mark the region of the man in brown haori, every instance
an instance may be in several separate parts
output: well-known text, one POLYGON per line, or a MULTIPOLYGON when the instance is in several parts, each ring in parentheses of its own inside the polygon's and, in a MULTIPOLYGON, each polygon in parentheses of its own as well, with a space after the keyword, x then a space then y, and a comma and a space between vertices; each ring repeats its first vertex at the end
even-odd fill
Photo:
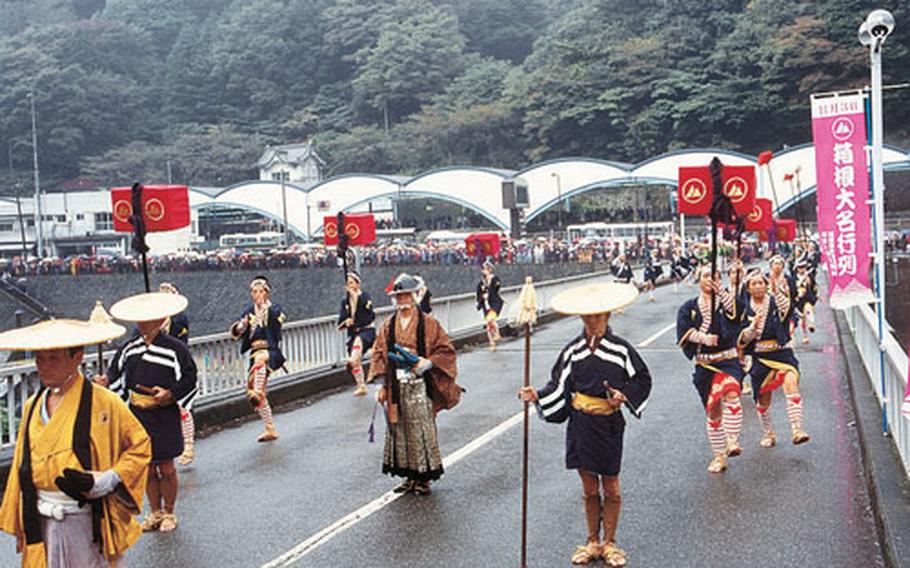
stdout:
POLYGON ((416 297, 421 282, 407 274, 401 274, 395 280, 389 292, 397 307, 396 312, 382 324, 376 338, 371 359, 370 378, 384 377, 384 386, 378 393, 379 401, 385 405, 388 424, 383 457, 383 473, 406 478, 394 491, 426 495, 430 494, 430 483, 443 475, 443 465, 437 437, 435 418, 437 411, 451 408, 458 403, 462 390, 454 381, 457 373, 455 350, 450 338, 437 320, 417 309, 416 297))

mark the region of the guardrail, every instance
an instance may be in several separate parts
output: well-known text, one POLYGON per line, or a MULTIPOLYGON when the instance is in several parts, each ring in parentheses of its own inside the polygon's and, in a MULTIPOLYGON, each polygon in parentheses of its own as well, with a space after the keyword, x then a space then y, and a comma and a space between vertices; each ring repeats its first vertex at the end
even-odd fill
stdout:
MULTIPOLYGON (((282 348, 287 360, 286 367, 290 376, 329 370, 343 365, 346 358, 345 346, 346 336, 336 328, 337 316, 333 315, 286 323, 283 328, 282 348)), ((191 352, 197 365, 200 394, 197 404, 205 404, 206 400, 218 396, 242 396, 246 380, 247 357, 241 354, 236 344, 227 332, 192 338, 190 342, 191 352)), ((36 391, 39 383, 34 363, 0 369, 0 446, 1 450, 14 444, 23 401, 36 391)), ((483 328, 482 319, 476 309, 475 294, 467 293, 433 299, 433 314, 443 325, 450 335, 454 336, 483 328)), ((548 307, 552 297, 567 288, 581 283, 603 279, 609 275, 606 270, 535 283, 539 307, 548 307)), ((115 352, 111 351, 100 354, 90 347, 86 352, 83 372, 89 377, 97 372, 100 357, 106 367, 115 352)), ((508 308, 515 309, 520 286, 504 287, 501 291, 508 308)), ((395 308, 388 306, 375 310, 379 322, 395 308)))
POLYGON ((867 304, 846 310, 846 316, 851 332, 869 378, 880 404, 884 401, 887 419, 886 427, 898 450, 906 472, 910 476, 910 420, 901 416, 901 407, 907 383, 908 355, 891 333, 887 333, 881 345, 881 353, 877 332, 878 326, 876 314, 867 304), (884 362, 884 381, 882 381, 882 362, 884 362))

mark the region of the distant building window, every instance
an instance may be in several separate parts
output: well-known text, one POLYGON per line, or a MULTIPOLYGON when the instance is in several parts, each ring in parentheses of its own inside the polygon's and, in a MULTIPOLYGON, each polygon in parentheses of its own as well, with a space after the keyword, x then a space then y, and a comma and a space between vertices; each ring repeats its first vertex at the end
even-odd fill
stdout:
POLYGON ((290 177, 290 172, 284 171, 279 172, 275 172, 271 174, 272 181, 282 181, 282 177, 284 181, 289 181, 290 177))
POLYGON ((11 222, 0 222, 0 232, 9 232, 13 231, 15 225, 11 222))
POLYGON ((84 214, 83 214, 80 213, 75 215, 75 219, 78 221, 83 221, 84 219, 84 214))
POLYGON ((66 215, 56 215, 54 219, 58 222, 66 222, 66 215))
POLYGON ((95 223, 95 230, 100 231, 109 231, 113 230, 113 220, 112 213, 104 212, 94 213, 95 223))
POLYGON ((35 226, 35 222, 34 219, 30 218, 26 220, 26 227, 28 228, 32 228, 35 226))

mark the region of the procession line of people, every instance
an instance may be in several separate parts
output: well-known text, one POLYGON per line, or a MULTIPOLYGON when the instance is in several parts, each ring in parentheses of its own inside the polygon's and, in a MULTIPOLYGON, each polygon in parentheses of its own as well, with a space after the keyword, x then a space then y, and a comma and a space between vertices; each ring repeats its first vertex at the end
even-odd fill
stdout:
MULTIPOLYGON (((0 512, 0 529, 15 535, 24 566, 104 566, 117 564, 142 531, 172 532, 177 529, 178 472, 173 462, 188 463, 195 457, 191 406, 198 393, 195 364, 188 348, 187 300, 173 283, 162 283, 158 292, 131 296, 110 307, 113 318, 136 325, 133 335, 120 346, 107 371, 88 381, 80 372, 85 347, 118 338, 127 331, 96 308, 89 321, 54 320, 0 334, 0 349, 35 351, 41 389, 26 402, 10 478, 0 512), (144 494, 150 511, 139 523, 144 494)), ((694 362, 693 382, 706 415, 705 424, 711 456, 707 471, 719 474, 728 468, 728 459, 742 454, 743 383, 750 383, 763 434, 760 445, 768 449, 778 442, 769 414, 775 389, 783 390, 793 445, 810 441, 804 425, 799 363, 791 346, 796 327, 813 330, 812 307, 817 298, 816 261, 806 255, 793 263, 797 274, 788 274, 783 257, 772 257, 768 274, 732 263, 727 286, 708 266, 697 269, 699 295, 684 302, 677 312, 677 340, 684 354, 694 362)), ((620 258, 615 270, 617 282, 576 287, 554 297, 551 307, 558 313, 581 316, 582 330, 558 355, 546 386, 521 388, 519 399, 534 403, 546 422, 567 422, 566 468, 578 471, 587 536, 570 557, 576 565, 602 559, 610 566, 624 566, 627 554, 615 542, 622 501, 619 479, 623 454, 624 412, 640 418, 652 388, 650 370, 633 345, 612 331, 609 318, 639 297, 628 264, 620 258)), ((403 479, 394 491, 426 496, 444 473, 436 423, 438 412, 456 407, 464 390, 457 382, 457 356, 450 337, 431 313, 428 285, 418 275, 399 274, 386 290, 396 310, 376 328, 375 308, 358 272, 349 271, 337 323, 347 335, 348 364, 358 397, 368 393, 367 383, 381 382, 376 394, 387 424, 381 472, 403 479)), ((251 302, 230 326, 230 334, 249 357, 245 395, 265 426, 258 442, 278 440, 267 389, 269 376, 285 366, 280 340, 286 316, 273 297, 269 278, 257 275, 250 284, 251 302)), ((496 322, 504 310, 500 281, 490 262, 484 263, 475 299, 492 351, 501 337, 496 322)), ((682 260, 671 266, 671 276, 684 280, 688 267, 682 260)), ((650 300, 656 282, 655 259, 646 278, 650 300)))

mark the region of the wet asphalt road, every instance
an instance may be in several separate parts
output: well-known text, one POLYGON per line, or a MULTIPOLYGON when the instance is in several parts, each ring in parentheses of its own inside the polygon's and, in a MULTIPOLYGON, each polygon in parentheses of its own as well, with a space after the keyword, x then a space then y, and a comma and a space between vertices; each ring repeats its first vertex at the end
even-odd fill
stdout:
MULTIPOLYGON (((772 412, 781 443, 770 451, 758 447, 760 430, 751 401, 745 401, 744 456, 733 459, 726 475, 710 476, 705 469, 709 460, 703 411, 691 382, 691 365, 676 347, 673 328, 640 350, 655 380, 651 398, 642 420, 628 419, 622 476, 623 506, 617 541, 628 552, 629 566, 664 567, 800 566, 804 567, 883 566, 859 463, 859 454, 832 313, 819 305, 819 329, 810 345, 796 349, 804 372, 805 424, 813 440, 805 446, 791 446, 782 395, 776 394, 772 412)), ((276 417, 281 440, 269 445, 257 444, 258 420, 198 440, 196 462, 181 473, 180 528, 172 535, 144 535, 127 557, 130 566, 260 566, 390 490, 397 482, 380 474, 383 426, 378 422, 376 444, 366 442, 373 400, 352 398, 347 390, 326 395, 276 417)), ((520 422, 450 467, 429 498, 406 495, 312 549, 294 565, 302 567, 511 567, 519 564, 521 429, 520 422)), ((576 473, 564 469, 564 425, 545 424, 532 413, 529 566, 568 566, 572 549, 586 537, 580 486, 576 473)), ((459 354, 460 382, 468 389, 460 406, 439 416, 439 434, 444 456, 451 454, 520 411, 516 391, 521 382, 522 341, 508 341, 494 354, 481 349, 459 354)), ((637 345, 674 322, 677 306, 696 289, 686 285, 677 294, 671 286, 660 289, 654 304, 644 298, 611 321, 615 332, 637 345)), ((540 329, 533 337, 532 382, 541 387, 560 348, 581 330, 578 319, 566 319, 540 329)), ((12 537, 0 539, 0 566, 15 566, 12 537)))

